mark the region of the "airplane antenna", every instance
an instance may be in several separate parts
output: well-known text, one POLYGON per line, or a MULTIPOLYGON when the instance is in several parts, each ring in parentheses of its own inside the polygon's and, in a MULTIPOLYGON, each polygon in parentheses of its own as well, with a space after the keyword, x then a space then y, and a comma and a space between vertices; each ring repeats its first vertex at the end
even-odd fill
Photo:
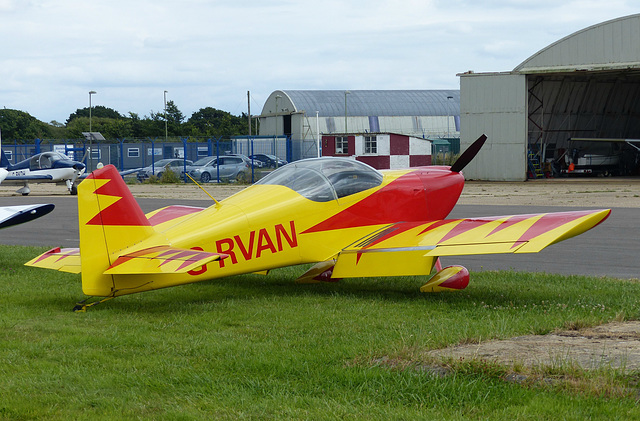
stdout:
POLYGON ((210 194, 193 178, 187 173, 185 171, 185 175, 190 179, 204 192, 215 202, 216 206, 221 206, 220 202, 219 202, 210 194))
POLYGON ((484 134, 478 138, 472 145, 468 147, 450 168, 451 172, 460 172, 467 164, 473 160, 484 144, 487 138, 484 134))

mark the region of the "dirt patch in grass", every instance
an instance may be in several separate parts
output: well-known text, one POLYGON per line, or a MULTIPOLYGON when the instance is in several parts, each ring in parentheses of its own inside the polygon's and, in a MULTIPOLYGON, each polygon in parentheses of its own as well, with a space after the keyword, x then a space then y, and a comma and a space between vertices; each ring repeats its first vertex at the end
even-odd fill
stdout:
POLYGON ((467 344, 429 351, 427 356, 444 360, 448 359, 461 360, 475 359, 490 361, 511 367, 544 368, 569 368, 576 367, 586 370, 611 368, 626 370, 640 370, 640 321, 630 321, 628 322, 614 322, 590 328, 575 330, 563 330, 545 335, 527 335, 504 340, 489 341, 476 344, 467 344))

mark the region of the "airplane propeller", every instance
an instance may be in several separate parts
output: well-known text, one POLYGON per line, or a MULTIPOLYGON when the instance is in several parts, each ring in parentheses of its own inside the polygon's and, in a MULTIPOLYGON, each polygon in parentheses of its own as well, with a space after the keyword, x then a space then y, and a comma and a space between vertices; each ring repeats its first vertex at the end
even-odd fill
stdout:
POLYGON ((478 138, 472 145, 468 147, 450 168, 451 172, 460 172, 467 164, 473 160, 484 144, 487 138, 484 134, 478 138))
POLYGON ((77 190, 75 188, 75 183, 80 175, 84 172, 85 166, 85 165, 80 162, 73 165, 74 173, 71 179, 68 188, 69 186, 70 193, 74 194, 75 195, 77 190))

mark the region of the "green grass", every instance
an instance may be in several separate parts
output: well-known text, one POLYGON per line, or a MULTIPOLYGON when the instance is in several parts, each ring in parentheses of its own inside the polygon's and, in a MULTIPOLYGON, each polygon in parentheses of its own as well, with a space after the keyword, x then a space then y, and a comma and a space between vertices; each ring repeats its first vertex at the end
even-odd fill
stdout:
MULTIPOLYGON (((521 384, 505 381, 506 368, 485 362, 452 362, 449 374, 439 377, 417 369, 427 349, 533 333, 541 334, 560 328, 596 325, 610 320, 638 319, 640 284, 620 280, 504 272, 473 272, 470 287, 459 293, 424 295, 417 291, 424 278, 352 279, 333 284, 297 285, 292 282, 304 268, 285 268, 266 276, 247 275, 117 298, 78 314, 70 311, 77 300, 83 298, 78 275, 23 267, 23 262, 45 249, 0 245, 0 419, 202 419, 582 419, 586 418, 627 419, 640 416, 633 393, 603 393, 598 389, 526 382, 521 384), (402 366, 375 363, 385 358, 405 361, 402 366)), ((607 372, 596 376, 571 367, 566 370, 576 382, 601 382, 609 388, 634 389, 638 373, 607 372)))

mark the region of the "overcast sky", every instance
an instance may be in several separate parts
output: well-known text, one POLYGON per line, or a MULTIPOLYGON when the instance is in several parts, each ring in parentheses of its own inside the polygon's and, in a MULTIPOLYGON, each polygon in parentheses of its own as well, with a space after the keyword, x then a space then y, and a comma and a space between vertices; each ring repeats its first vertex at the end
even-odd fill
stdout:
POLYGON ((94 90, 92 104, 112 108, 123 114, 133 112, 143 116, 163 110, 163 91, 187 117, 201 108, 210 106, 239 115, 247 110, 247 91, 251 91, 251 114, 259 114, 268 95, 278 89, 459 89, 458 72, 508 71, 544 47, 576 31, 604 21, 640 12, 632 1, 492 0, 355 0, 349 1, 247 0, 0 0, 0 32, 3 39, 0 62, 0 106, 25 111, 45 122, 64 122, 72 112, 89 105, 89 91, 94 90))

